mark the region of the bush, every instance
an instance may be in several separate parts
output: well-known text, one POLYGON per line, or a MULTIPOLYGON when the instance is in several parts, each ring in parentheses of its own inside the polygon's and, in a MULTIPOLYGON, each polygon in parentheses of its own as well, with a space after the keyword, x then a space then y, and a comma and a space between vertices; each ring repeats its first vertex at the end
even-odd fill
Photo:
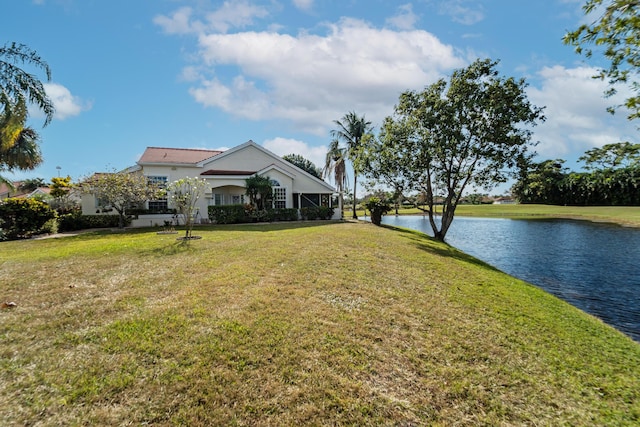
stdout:
POLYGON ((374 196, 369 199, 365 204, 366 209, 370 210, 371 216, 371 222, 376 225, 380 225, 381 223, 382 216, 392 210, 391 204, 387 201, 374 196))
MULTIPOLYGON (((60 216, 58 220, 58 227, 60 231, 71 231, 95 228, 114 228, 119 227, 119 215, 83 215, 78 211, 60 216)), ((130 217, 126 217, 126 225, 130 225, 130 217)))
POLYGON ((152 210, 144 208, 132 208, 126 210, 126 214, 133 217, 137 217, 141 215, 158 214, 175 214, 177 210, 168 208, 166 209, 160 209, 152 210))
POLYGON ((43 228, 47 222, 56 218, 56 212, 45 203, 34 199, 26 199, 8 198, 0 204, 0 218, 2 221, 3 232, 2 230, 3 239, 10 240, 24 238, 28 238, 34 235, 44 233, 43 228))
POLYGON ((322 220, 331 219, 334 213, 334 209, 329 207, 323 206, 318 206, 314 207, 307 207, 301 208, 300 212, 302 219, 307 220, 318 220, 316 219, 322 220))
POLYGON ((276 209, 268 209, 269 217, 269 221, 293 221, 298 220, 298 210, 293 208, 280 208, 276 209))
POLYGON ((252 222, 245 205, 238 205, 210 206, 208 206, 208 216, 211 221, 220 224, 232 224, 246 222, 252 222))
MULTIPOLYGON (((299 214, 297 209, 293 208, 288 208, 266 209, 258 210, 250 204, 245 205, 235 205, 213 206, 208 206, 208 215, 210 220, 218 224, 228 224, 258 222, 289 221, 295 221, 299 219, 299 214)), ((310 208, 303 208, 299 211, 302 218, 311 220, 320 219, 330 219, 333 215, 335 209, 326 207, 314 207, 310 208)))

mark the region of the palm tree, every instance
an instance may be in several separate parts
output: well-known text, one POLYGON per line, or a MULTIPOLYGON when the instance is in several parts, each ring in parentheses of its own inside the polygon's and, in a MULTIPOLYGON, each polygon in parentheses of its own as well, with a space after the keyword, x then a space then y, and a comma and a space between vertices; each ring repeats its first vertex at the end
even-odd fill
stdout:
POLYGON ((340 208, 342 211, 343 203, 343 194, 346 187, 347 180, 346 165, 346 149, 340 147, 338 139, 334 139, 330 144, 329 149, 327 153, 324 167, 322 171, 324 178, 333 175, 333 179, 339 194, 340 208))
POLYGON ((26 170, 32 170, 42 163, 42 155, 38 144, 39 136, 37 132, 30 127, 26 127, 21 129, 13 145, 7 149, 0 149, 0 160, 3 167, 10 171, 15 169, 26 170))
MULTIPOLYGON (((32 170, 42 163, 42 155, 38 144, 39 140, 39 135, 33 128, 24 126, 27 116, 27 106, 23 99, 14 104, 8 103, 4 103, 4 110, 0 112, 0 172, 5 171, 13 171, 14 169, 25 170, 32 170)), ((13 184, 7 179, 0 175, 0 183, 4 183, 13 189, 13 184)), ((0 103, 7 97, 0 95, 0 103)))
MULTIPOLYGON (((35 130, 26 126, 28 114, 28 104, 36 104, 45 114, 44 127, 51 122, 55 110, 52 100, 47 96, 42 83, 32 74, 22 69, 21 65, 26 64, 45 71, 47 81, 51 80, 51 71, 47 63, 34 51, 22 44, 18 44, 14 42, 0 47, 0 172, 6 170, 10 171, 14 169, 29 170, 33 169, 43 161, 38 144, 39 137, 35 130)), ((0 176, 0 181, 12 186, 8 179, 0 176)))
POLYGON ((27 64, 43 70, 49 82, 51 78, 51 71, 47 63, 34 51, 24 45, 13 42, 0 47, 0 108, 5 110, 12 105, 33 103, 38 106, 45 114, 45 126, 51 121, 55 110, 52 100, 47 96, 42 83, 32 74, 25 71, 17 65, 27 64))
POLYGON ((331 131, 331 135, 338 142, 343 141, 346 145, 346 156, 351 162, 354 172, 353 205, 353 218, 357 220, 356 205, 356 192, 358 169, 358 163, 359 157, 362 147, 362 141, 364 136, 372 132, 371 122, 367 121, 364 115, 360 117, 354 112, 349 112, 340 120, 333 121, 337 125, 337 129, 331 131))

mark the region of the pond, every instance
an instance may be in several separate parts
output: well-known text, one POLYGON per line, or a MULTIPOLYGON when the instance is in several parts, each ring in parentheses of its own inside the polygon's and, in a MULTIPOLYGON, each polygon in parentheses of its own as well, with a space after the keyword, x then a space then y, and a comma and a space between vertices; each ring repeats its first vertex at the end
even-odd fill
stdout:
MULTIPOLYGON (((507 273, 540 287, 579 308, 594 315, 640 342, 640 229, 586 221, 558 220, 533 220, 456 217, 447 235, 447 243, 507 273)), ((427 216, 384 216, 382 223, 413 229, 433 235, 427 216)))

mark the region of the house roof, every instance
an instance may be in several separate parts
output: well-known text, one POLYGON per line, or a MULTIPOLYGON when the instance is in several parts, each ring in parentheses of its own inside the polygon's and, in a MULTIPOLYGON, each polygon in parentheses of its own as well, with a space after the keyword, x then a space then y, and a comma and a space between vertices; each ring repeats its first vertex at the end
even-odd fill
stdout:
POLYGON ((5 183, 0 184, 0 196, 4 197, 23 198, 29 198, 34 196, 37 194, 49 194, 51 190, 49 187, 39 187, 32 191, 25 191, 19 188, 23 181, 17 181, 13 183, 15 190, 11 190, 5 183))
MULTIPOLYGON (((199 176, 249 176, 264 173, 275 168, 286 175, 292 177, 296 174, 305 175, 323 186, 328 190, 336 191, 331 185, 290 163, 263 147, 250 140, 242 144, 224 151, 200 149, 167 148, 161 147, 147 147, 137 163, 138 166, 151 165, 171 166, 178 165, 189 167, 198 167, 204 169, 199 176), (221 169, 218 165, 226 159, 243 150, 255 148, 273 159, 273 163, 260 170, 221 169)), ((138 170, 134 167, 126 170, 138 170)), ((242 163, 237 165, 242 168, 242 163)))
POLYGON ((205 176, 214 175, 220 175, 227 176, 225 175, 236 176, 243 176, 252 175, 256 173, 256 171, 252 171, 232 170, 220 170, 212 169, 201 173, 201 175, 207 175, 205 176))
POLYGON ((138 164, 148 163, 165 164, 196 164, 210 158, 222 153, 222 151, 215 150, 195 149, 172 148, 152 147, 147 147, 145 151, 138 161, 138 164))

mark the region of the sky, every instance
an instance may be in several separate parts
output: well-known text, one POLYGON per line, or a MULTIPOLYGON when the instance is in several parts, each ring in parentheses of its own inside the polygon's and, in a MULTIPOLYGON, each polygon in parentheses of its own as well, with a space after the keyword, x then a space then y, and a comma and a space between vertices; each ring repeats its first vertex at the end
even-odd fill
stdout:
MULTIPOLYGON (((334 122, 351 110, 371 121, 377 132, 385 116, 391 115, 402 91, 420 90, 481 57, 499 60, 498 70, 502 76, 527 79, 527 95, 534 105, 545 107, 546 121, 533 128, 538 161, 561 158, 572 171, 581 168, 577 160, 587 149, 621 141, 637 142, 637 125, 627 121, 624 112, 610 116, 605 108, 618 103, 630 92, 621 87, 617 98, 603 98, 606 83, 592 78, 598 66, 607 66, 599 56, 587 60, 562 43, 563 35, 591 19, 582 13, 583 0, 229 0, 0 0, 0 43, 21 42, 37 52, 52 68, 52 80, 44 85, 57 110, 52 122, 43 129, 44 115, 32 109, 28 123, 40 134, 44 163, 35 170, 3 175, 16 179, 70 175, 75 181, 96 172, 118 170, 134 165, 147 146, 187 148, 226 149, 252 140, 279 155, 300 154, 322 168, 334 122)), ((42 80, 43 73, 24 67, 42 80)))

